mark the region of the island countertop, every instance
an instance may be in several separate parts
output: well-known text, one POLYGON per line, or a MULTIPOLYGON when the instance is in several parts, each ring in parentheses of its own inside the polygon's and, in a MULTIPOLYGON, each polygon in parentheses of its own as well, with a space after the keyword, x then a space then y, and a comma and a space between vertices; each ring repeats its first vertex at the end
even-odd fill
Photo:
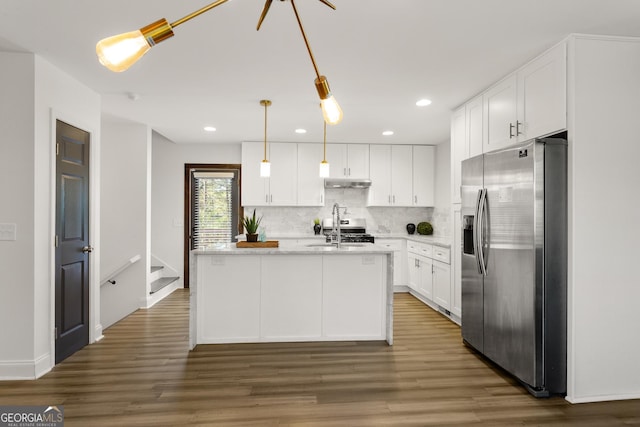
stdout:
POLYGON ((315 244, 287 245, 282 247, 272 248, 267 247, 263 248, 237 248, 235 243, 217 245, 202 249, 197 249, 192 251, 192 255, 302 255, 306 254, 311 255, 338 255, 351 254, 355 255, 362 254, 392 254, 393 251, 385 247, 368 243, 343 243, 341 247, 329 246, 322 243, 315 244))

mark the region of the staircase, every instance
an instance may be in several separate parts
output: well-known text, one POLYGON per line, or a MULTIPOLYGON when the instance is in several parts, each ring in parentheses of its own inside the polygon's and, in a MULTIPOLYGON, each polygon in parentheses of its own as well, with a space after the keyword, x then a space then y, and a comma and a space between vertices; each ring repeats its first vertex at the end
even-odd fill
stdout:
POLYGON ((165 270, 164 266, 151 266, 150 290, 149 294, 152 295, 170 285, 179 279, 179 277, 170 276, 166 277, 164 275, 165 270))

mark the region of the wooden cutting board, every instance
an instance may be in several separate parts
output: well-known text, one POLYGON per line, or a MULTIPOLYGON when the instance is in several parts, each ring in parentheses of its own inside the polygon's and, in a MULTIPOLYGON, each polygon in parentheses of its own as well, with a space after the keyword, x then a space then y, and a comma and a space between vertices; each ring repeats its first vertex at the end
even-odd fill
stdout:
POLYGON ((275 248, 279 247, 279 241, 254 242, 253 242, 240 241, 236 243, 236 247, 239 248, 275 248))

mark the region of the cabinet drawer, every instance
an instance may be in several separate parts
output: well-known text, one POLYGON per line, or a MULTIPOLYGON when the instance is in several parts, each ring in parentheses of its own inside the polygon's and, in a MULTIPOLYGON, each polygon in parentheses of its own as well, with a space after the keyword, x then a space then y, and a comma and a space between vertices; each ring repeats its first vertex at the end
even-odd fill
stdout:
POLYGON ((408 252, 410 252, 430 258, 432 257, 432 245, 413 241, 407 241, 407 248, 408 252))
POLYGON ((450 263, 450 249, 438 246, 433 246, 433 251, 432 258, 448 264, 450 263))
POLYGON ((399 251, 403 249, 403 242, 399 240, 398 240, 376 239, 376 240, 375 244, 395 251, 399 251))

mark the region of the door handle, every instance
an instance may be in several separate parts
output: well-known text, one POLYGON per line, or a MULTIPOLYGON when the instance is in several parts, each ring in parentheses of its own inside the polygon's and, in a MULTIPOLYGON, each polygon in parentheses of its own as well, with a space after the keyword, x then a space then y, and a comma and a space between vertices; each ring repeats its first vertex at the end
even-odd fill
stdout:
POLYGON ((93 247, 89 245, 82 247, 82 252, 85 253, 91 253, 93 251, 93 247))
POLYGON ((482 274, 487 277, 487 268, 484 251, 484 242, 485 238, 484 233, 484 224, 486 220, 485 217, 487 206, 487 189, 482 189, 481 192, 482 192, 480 200, 479 212, 478 229, 478 257, 482 274))
POLYGON ((479 189, 477 196, 475 210, 475 214, 473 220, 473 247, 477 266, 479 275, 483 273, 479 256, 479 241, 480 235, 479 226, 480 204, 481 206, 482 195, 483 189, 479 189))

